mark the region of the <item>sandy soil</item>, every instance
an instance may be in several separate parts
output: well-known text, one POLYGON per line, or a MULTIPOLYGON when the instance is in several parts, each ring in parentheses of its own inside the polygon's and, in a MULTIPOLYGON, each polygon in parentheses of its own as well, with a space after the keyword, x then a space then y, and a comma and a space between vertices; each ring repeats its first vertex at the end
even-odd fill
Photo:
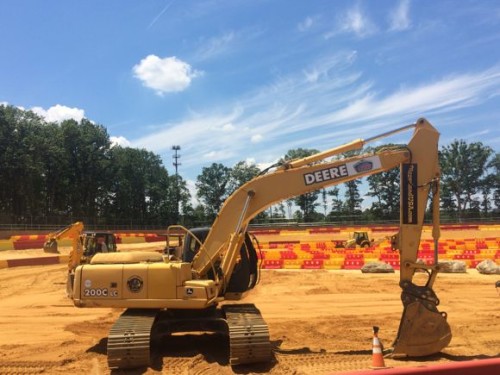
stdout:
MULTIPOLYGON (((114 373, 145 374, 260 374, 325 374, 344 370, 367 369, 371 364, 371 334, 373 325, 380 326, 380 338, 387 348, 396 335, 402 309, 398 284, 399 273, 370 275, 355 271, 315 271, 263 271, 261 283, 244 301, 256 304, 269 324, 275 359, 269 364, 230 368, 228 361, 227 339, 223 335, 209 334, 174 336, 163 343, 152 368, 132 371, 119 371, 114 373)), ((112 324, 122 311, 115 309, 76 309, 65 296, 65 265, 46 266, 0 269, 0 373, 35 374, 39 373, 58 374, 109 374, 106 359, 106 335, 112 324)), ((441 300, 441 310, 446 311, 453 334, 452 342, 441 354, 418 361, 386 359, 386 365, 397 367, 500 356, 500 296, 494 285, 498 277, 478 274, 475 270, 469 270, 467 274, 440 274, 434 288, 441 300)))

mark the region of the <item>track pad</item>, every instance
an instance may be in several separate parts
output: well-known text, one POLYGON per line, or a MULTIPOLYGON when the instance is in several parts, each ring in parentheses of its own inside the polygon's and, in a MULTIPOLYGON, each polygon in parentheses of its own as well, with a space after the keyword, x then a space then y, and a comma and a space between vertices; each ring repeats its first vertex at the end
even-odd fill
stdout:
POLYGON ((452 336, 450 327, 446 319, 446 314, 429 310, 422 302, 416 301, 407 305, 404 310, 397 337, 393 345, 394 347, 392 355, 395 356, 404 355, 417 357, 431 355, 439 352, 449 344, 452 336))

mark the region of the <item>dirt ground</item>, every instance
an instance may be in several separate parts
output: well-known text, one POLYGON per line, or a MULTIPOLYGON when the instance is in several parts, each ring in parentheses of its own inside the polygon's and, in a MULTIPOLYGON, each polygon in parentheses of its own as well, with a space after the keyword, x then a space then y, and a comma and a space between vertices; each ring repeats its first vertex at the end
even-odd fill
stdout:
MULTIPOLYGON (((396 335, 402 311, 400 299, 399 274, 363 274, 359 271, 293 270, 263 270, 260 283, 243 302, 256 304, 269 325, 273 350, 273 362, 263 365, 232 367, 228 364, 228 341, 222 334, 199 334, 177 335, 163 341, 151 368, 129 371, 115 371, 116 374, 296 374, 329 374, 339 371, 368 369, 371 364, 371 345, 372 325, 380 326, 379 338, 387 348, 396 335)), ((92 309, 77 309, 65 296, 65 265, 52 265, 0 269, 0 374, 110 374, 106 360, 107 332, 123 310, 106 308, 92 309)), ((447 312, 453 335, 450 345, 437 355, 419 360, 385 360, 387 366, 401 367, 496 357, 500 357, 500 293, 494 288, 499 276, 482 275, 470 269, 466 274, 440 274, 434 288, 441 301, 440 310, 447 312)), ((36 255, 38 250, 30 250, 32 255, 36 255)), ((156 247, 148 243, 149 249, 156 247)))

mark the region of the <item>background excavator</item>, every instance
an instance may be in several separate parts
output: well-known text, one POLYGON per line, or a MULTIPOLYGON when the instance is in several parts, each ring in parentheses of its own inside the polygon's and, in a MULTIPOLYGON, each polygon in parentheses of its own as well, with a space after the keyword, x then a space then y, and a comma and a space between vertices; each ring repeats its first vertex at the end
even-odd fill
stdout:
POLYGON ((350 233, 348 240, 341 241, 335 241, 335 248, 355 248, 359 247, 363 248, 367 248, 371 246, 372 242, 369 237, 368 232, 359 232, 355 231, 355 232, 350 233))
POLYGON ((80 240, 80 237, 83 232, 84 227, 83 223, 78 221, 65 227, 58 230, 47 235, 47 239, 43 246, 43 251, 53 253, 58 253, 58 242, 56 241, 66 238, 70 238, 72 241, 72 246, 74 250, 77 247, 80 240))
MULTIPOLYGON (((228 334, 231 365, 267 361, 272 357, 268 327, 258 309, 252 304, 228 303, 228 300, 240 299, 258 283, 259 271, 255 241, 246 233, 250 220, 273 204, 292 197, 399 167, 401 172, 400 223, 398 234, 393 237, 393 247, 401 252, 400 285, 402 292, 403 312, 397 336, 393 344, 393 355, 424 356, 436 353, 448 345, 451 339, 451 331, 446 319, 446 313, 438 311, 439 300, 432 288, 438 272, 437 243, 439 236, 439 185, 438 144, 439 132, 423 118, 415 123, 365 140, 360 139, 308 157, 275 165, 239 188, 226 200, 211 228, 185 231, 181 258, 165 257, 160 254, 141 252, 96 254, 88 264, 76 266, 72 296, 75 307, 107 307, 127 309, 111 328, 108 338, 108 363, 111 368, 141 367, 150 365, 150 339, 177 331, 207 330, 223 330, 228 334), (436 247, 434 265, 423 265, 416 262, 429 193, 432 193, 433 235, 436 247), (413 134, 407 146, 381 148, 376 152, 342 159, 339 155, 348 151, 359 150, 367 143, 413 128, 413 134), (428 276, 425 286, 413 284, 413 277, 416 269, 426 271, 428 276)), ((176 226, 167 230, 178 233, 180 227, 176 226)))
POLYGON ((72 249, 70 253, 70 257, 74 257, 79 256, 79 261, 74 263, 87 263, 96 253, 105 252, 116 252, 117 248, 116 243, 116 239, 113 233, 101 231, 84 231, 84 226, 83 222, 78 221, 47 235, 47 239, 43 246, 44 252, 58 253, 58 240, 69 238, 72 242, 72 249))
POLYGON ((43 246, 44 252, 59 253, 58 248, 58 240, 67 238, 71 239, 71 250, 69 254, 67 288, 67 294, 70 295, 72 289, 74 274, 74 269, 80 264, 84 264, 89 263, 92 257, 97 253, 101 253, 116 252, 117 248, 116 239, 113 233, 107 232, 85 231, 83 222, 78 221, 47 235, 47 239, 43 246))
POLYGON ((381 237, 376 240, 372 238, 370 239, 368 232, 364 231, 355 231, 350 234, 348 240, 344 241, 335 241, 335 248, 346 248, 350 249, 359 248, 367 248, 378 245, 383 242, 387 240, 391 240, 390 236, 381 237))

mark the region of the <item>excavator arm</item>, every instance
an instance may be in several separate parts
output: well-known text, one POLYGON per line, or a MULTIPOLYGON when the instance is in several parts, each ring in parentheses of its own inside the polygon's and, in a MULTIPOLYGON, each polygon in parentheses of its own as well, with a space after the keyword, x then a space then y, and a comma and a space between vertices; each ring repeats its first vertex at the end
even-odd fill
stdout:
MULTIPOLYGON (((202 251, 198 253, 193 262, 193 271, 201 278, 219 258, 225 259, 226 254, 237 253, 235 246, 241 245, 240 235, 248 226, 251 219, 271 205, 286 199, 327 187, 336 185, 399 167, 404 168, 408 165, 413 165, 412 170, 419 168, 418 181, 420 188, 412 196, 422 205, 422 209, 412 208, 412 214, 418 213, 411 223, 406 224, 406 219, 402 221, 400 241, 413 243, 410 249, 405 247, 405 253, 414 253, 407 259, 415 261, 417 253, 430 184, 439 178, 439 170, 437 148, 439 132, 423 118, 414 124, 365 140, 357 140, 345 145, 301 159, 294 160, 280 166, 274 171, 257 177, 240 187, 225 201, 204 242, 202 251), (325 159, 350 151, 361 149, 365 144, 414 127, 414 134, 407 146, 382 149, 378 152, 325 162, 325 159), (410 242, 405 239, 412 237, 410 242)), ((401 205, 404 209, 408 205, 401 198, 401 205)), ((229 274, 228 270, 223 269, 224 273, 229 274)))
POLYGON ((76 246, 76 241, 78 241, 81 234, 84 228, 84 224, 81 222, 76 222, 54 232, 48 234, 47 239, 43 246, 44 252, 58 252, 57 245, 57 241, 64 238, 71 238, 73 250, 75 250, 76 246))
POLYGON ((434 266, 427 266, 416 263, 429 192, 433 192, 433 213, 434 225, 433 234, 436 245, 439 234, 439 182, 440 170, 438 160, 438 131, 424 119, 419 119, 416 123, 366 140, 357 140, 345 145, 302 159, 295 160, 279 167, 274 171, 255 178, 241 187, 228 198, 221 209, 203 245, 193 261, 192 267, 194 278, 206 278, 207 272, 220 262, 221 285, 222 291, 228 284, 237 260, 238 250, 242 245, 245 232, 251 219, 271 205, 286 199, 326 187, 336 185, 399 167, 401 176, 400 229, 396 236, 395 247, 399 249, 401 262, 400 283, 404 308, 398 335, 394 343, 394 354, 403 354, 413 356, 423 356, 438 352, 450 343, 451 331, 446 319, 446 314, 436 310, 439 300, 431 288, 439 270, 436 257, 434 266), (414 134, 406 147, 382 149, 375 153, 331 161, 324 160, 348 151, 359 150, 367 143, 414 127, 414 134), (425 286, 416 286, 412 281, 416 269, 423 269, 429 272, 429 279, 425 286))
MULTIPOLYGON (((193 269, 198 275, 203 276, 222 254, 231 254, 236 252, 232 250, 241 245, 239 239, 253 217, 268 207, 277 202, 326 187, 346 182, 397 167, 404 162, 410 160, 411 152, 406 149, 383 151, 377 154, 363 155, 319 164, 283 169, 258 177, 244 185, 226 200, 204 243, 205 251, 200 251, 193 263, 193 269)), ((231 263, 231 257, 223 257, 223 261, 231 263)), ((230 270, 223 269, 224 273, 230 275, 230 270)))

